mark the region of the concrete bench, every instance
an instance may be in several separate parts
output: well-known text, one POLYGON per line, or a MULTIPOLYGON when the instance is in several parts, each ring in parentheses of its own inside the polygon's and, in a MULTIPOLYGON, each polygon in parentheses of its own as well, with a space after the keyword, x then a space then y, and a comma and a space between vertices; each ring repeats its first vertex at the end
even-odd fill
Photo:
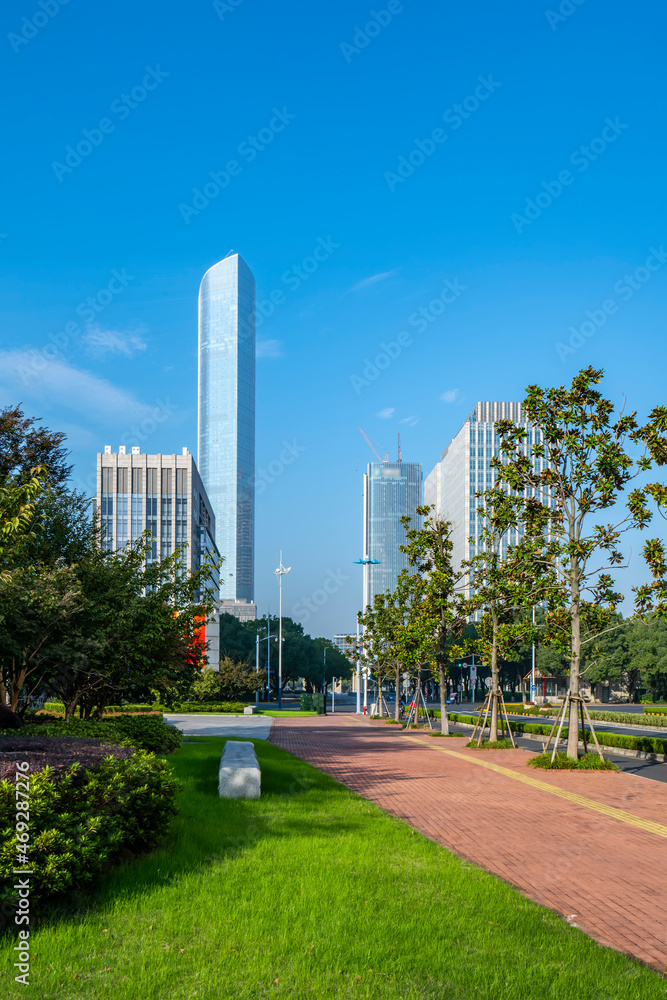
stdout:
POLYGON ((256 713, 256 707, 254 706, 245 706, 244 709, 244 715, 255 715, 256 713))
POLYGON ((219 796, 226 798, 259 798, 261 791, 261 773, 253 743, 246 741, 236 741, 228 740, 225 745, 220 763, 219 774, 219 796))

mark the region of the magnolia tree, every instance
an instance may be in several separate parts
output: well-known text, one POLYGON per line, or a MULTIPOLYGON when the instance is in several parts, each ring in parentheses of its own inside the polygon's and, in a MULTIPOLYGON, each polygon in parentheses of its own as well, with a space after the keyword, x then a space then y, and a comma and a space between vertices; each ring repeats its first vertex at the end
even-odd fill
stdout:
MULTIPOLYGON (((610 573, 625 562, 619 546, 623 534, 632 529, 644 530, 651 520, 650 500, 656 501, 660 510, 667 509, 667 488, 661 484, 642 482, 653 468, 667 463, 667 408, 656 407, 642 426, 634 413, 615 413, 615 406, 595 388, 602 381, 603 371, 590 367, 577 373, 570 387, 548 388, 529 386, 522 406, 530 431, 505 419, 496 425, 501 441, 501 457, 493 460, 499 478, 527 508, 533 507, 543 526, 544 544, 541 552, 533 551, 531 557, 536 577, 545 571, 553 575, 546 597, 547 607, 545 639, 565 652, 569 659, 569 688, 572 695, 579 696, 583 647, 591 647, 600 637, 619 627, 616 611, 622 598, 610 573)), ((667 614, 667 560, 663 541, 653 538, 644 545, 644 555, 652 575, 652 582, 636 590, 636 614, 667 614)), ((570 709, 567 756, 577 757, 578 731, 577 702, 570 709)))
POLYGON ((547 508, 532 497, 514 496, 503 484, 476 495, 482 498, 484 505, 478 511, 482 526, 477 553, 463 565, 468 572, 470 590, 469 605, 470 615, 476 615, 477 639, 473 641, 491 672, 491 708, 490 741, 497 740, 498 718, 498 699, 500 695, 500 659, 509 657, 516 644, 536 638, 537 628, 527 610, 546 600, 556 584, 556 578, 548 558, 555 550, 547 534, 549 523, 547 508))
POLYGON ((406 529, 406 544, 400 547, 407 555, 410 566, 418 579, 417 591, 419 600, 411 605, 413 640, 422 661, 434 661, 439 683, 441 714, 441 730, 444 735, 449 733, 446 699, 448 669, 451 656, 460 651, 463 633, 469 618, 470 611, 465 594, 467 571, 464 567, 454 569, 452 565, 452 552, 451 523, 442 521, 431 506, 417 507, 416 514, 423 519, 420 527, 410 528, 412 518, 406 517, 401 519, 406 529))

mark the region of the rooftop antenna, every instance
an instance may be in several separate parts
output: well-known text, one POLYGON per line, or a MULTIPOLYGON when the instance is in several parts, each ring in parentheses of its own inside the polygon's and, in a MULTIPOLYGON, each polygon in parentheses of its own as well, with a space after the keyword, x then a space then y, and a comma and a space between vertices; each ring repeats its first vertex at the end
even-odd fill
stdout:
POLYGON ((398 463, 402 463, 401 442, 400 431, 398 434, 398 457, 397 459, 398 463))
POLYGON ((233 249, 230 249, 225 255, 223 259, 223 260, 230 256, 230 255, 234 253, 233 249))

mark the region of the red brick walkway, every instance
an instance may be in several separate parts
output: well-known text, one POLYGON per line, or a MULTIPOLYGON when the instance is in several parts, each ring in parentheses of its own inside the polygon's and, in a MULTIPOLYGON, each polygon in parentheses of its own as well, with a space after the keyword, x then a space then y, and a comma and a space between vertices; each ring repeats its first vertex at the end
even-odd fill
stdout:
POLYGON ((558 912, 601 943, 634 956, 667 972, 667 785, 623 773, 547 772, 526 768, 527 751, 473 751, 464 749, 466 740, 437 739, 419 734, 396 733, 392 727, 359 722, 356 716, 275 719, 270 741, 322 770, 460 856, 514 884, 527 897, 558 912))

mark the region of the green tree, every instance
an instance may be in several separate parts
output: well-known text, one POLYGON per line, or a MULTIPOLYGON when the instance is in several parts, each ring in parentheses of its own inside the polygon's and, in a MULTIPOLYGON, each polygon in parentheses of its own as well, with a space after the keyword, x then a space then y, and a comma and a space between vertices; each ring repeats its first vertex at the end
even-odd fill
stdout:
POLYGON ((501 485, 478 494, 484 504, 478 511, 482 523, 479 551, 463 565, 469 576, 470 594, 468 604, 469 613, 480 616, 476 624, 478 635, 476 644, 491 672, 491 711, 489 741, 498 740, 498 700, 501 695, 501 657, 507 657, 520 640, 534 636, 535 630, 528 609, 546 599, 556 584, 554 572, 544 555, 549 546, 544 534, 549 522, 545 507, 531 498, 516 497, 501 485), (520 541, 511 545, 511 539, 517 537, 520 541))
MULTIPOLYGON (((500 479, 527 503, 540 504, 548 525, 549 549, 544 557, 558 580, 549 595, 548 638, 569 655, 569 692, 579 696, 583 648, 618 626, 615 616, 620 599, 610 572, 624 562, 619 546, 622 534, 631 529, 645 529, 652 517, 647 503, 652 497, 661 508, 667 509, 667 489, 658 483, 635 488, 626 496, 624 509, 620 503, 622 492, 639 476, 667 460, 667 410, 662 407, 652 410, 647 424, 640 426, 634 413, 615 413, 614 405, 595 388, 602 380, 603 372, 589 367, 575 375, 571 387, 547 388, 529 385, 522 407, 532 432, 539 431, 539 439, 532 444, 532 456, 541 459, 542 469, 535 468, 527 440, 528 432, 510 421, 500 421, 497 426, 503 456, 492 460, 500 479), (596 520, 617 505, 614 523, 596 520)), ((642 614, 652 613, 657 606, 667 615, 667 561, 663 542, 655 538, 645 544, 644 553, 654 580, 636 593, 636 607, 642 614)), ((572 702, 569 721, 568 756, 577 757, 577 704, 572 702)))
POLYGON ((417 592, 418 600, 411 600, 410 609, 413 642, 419 650, 419 656, 424 660, 434 657, 440 690, 441 728, 444 735, 449 733, 446 700, 446 680, 450 658, 459 648, 469 616, 469 608, 465 598, 466 569, 453 569, 452 557, 451 523, 442 521, 431 506, 421 506, 416 512, 423 520, 420 527, 410 528, 411 518, 405 516, 401 519, 406 529, 406 543, 400 549, 408 555, 408 562, 420 579, 417 592))
POLYGON ((51 691, 64 702, 67 719, 78 705, 86 717, 101 712, 107 704, 133 694, 148 697, 150 691, 156 691, 167 705, 182 699, 189 689, 196 673, 202 666, 202 650, 198 644, 198 633, 202 622, 213 612, 214 598, 210 585, 211 565, 205 562, 193 573, 182 573, 180 550, 158 563, 146 563, 151 543, 144 538, 114 553, 103 552, 93 544, 86 557, 71 568, 85 598, 68 623, 66 640, 53 649, 51 659, 57 663, 48 680, 51 691))
POLYGON ((66 566, 51 567, 38 565, 13 567, 0 573, 0 705, 8 702, 14 712, 18 711, 21 693, 25 685, 28 694, 33 694, 56 675, 58 657, 65 648, 70 636, 70 626, 74 617, 84 606, 85 600, 80 583, 72 569, 66 566))
POLYGON ((265 676, 263 671, 257 672, 248 663, 231 660, 228 656, 220 659, 219 671, 209 667, 202 670, 196 677, 192 685, 191 694, 195 701, 203 702, 238 701, 254 695, 256 691, 260 689, 265 682, 265 676))
POLYGON ((39 418, 25 417, 20 404, 0 410, 0 485, 13 481, 17 483, 27 483, 33 476, 34 469, 41 466, 45 471, 47 480, 53 486, 63 486, 69 477, 72 467, 67 464, 68 453, 63 443, 66 437, 64 433, 51 431, 47 428, 36 425, 39 418))

